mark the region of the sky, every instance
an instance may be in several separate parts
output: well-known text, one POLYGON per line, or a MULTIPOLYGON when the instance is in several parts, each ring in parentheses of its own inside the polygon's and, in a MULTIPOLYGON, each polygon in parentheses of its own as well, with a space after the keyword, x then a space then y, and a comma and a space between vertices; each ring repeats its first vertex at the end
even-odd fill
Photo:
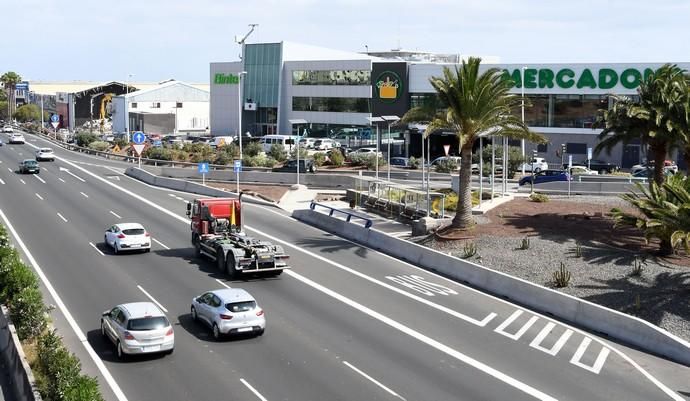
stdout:
POLYGON ((0 72, 15 71, 25 79, 47 81, 126 81, 131 73, 130 82, 159 81, 171 78, 200 83, 209 82, 209 62, 238 60, 239 47, 234 40, 235 35, 245 35, 251 22, 259 24, 247 43, 290 41, 354 52, 390 50, 396 48, 456 54, 496 56, 506 63, 631 62, 690 62, 690 1, 686 0, 415 0, 256 0, 243 2, 232 0, 123 0, 104 2, 92 0, 3 0, 2 37, 0 41, 0 72))

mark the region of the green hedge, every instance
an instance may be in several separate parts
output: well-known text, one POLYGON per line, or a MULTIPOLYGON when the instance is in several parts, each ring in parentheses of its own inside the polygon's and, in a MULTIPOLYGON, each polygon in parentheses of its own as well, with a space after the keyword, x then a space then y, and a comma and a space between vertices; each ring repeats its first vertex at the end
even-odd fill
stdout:
POLYGON ((10 246, 8 233, 0 223, 0 302, 8 306, 11 318, 17 330, 17 334, 24 346, 28 344, 37 344, 37 360, 30 362, 41 395, 44 400, 57 401, 103 401, 96 378, 87 376, 81 374, 81 365, 77 357, 68 351, 55 331, 48 331, 48 308, 44 303, 39 287, 39 282, 34 272, 22 262, 18 252, 10 246))

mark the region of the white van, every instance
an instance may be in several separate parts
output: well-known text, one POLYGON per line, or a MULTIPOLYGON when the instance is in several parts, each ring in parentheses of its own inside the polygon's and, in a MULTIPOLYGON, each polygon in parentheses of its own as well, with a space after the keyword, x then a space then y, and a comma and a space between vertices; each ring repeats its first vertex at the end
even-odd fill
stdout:
POLYGON ((234 138, 233 136, 215 136, 217 137, 213 137, 213 141, 209 143, 211 147, 215 148, 218 147, 231 144, 233 142, 234 138))
POLYGON ((283 146, 286 150, 290 150, 292 146, 294 146, 299 138, 298 136, 284 135, 266 135, 260 139, 264 153, 265 152, 269 152, 272 146, 278 144, 283 146))

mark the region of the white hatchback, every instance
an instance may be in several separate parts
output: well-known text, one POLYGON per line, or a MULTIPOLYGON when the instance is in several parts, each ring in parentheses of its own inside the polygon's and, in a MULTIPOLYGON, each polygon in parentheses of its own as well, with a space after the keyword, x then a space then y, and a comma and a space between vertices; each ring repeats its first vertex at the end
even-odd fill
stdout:
POLYGON ((145 252, 150 252, 151 246, 151 240, 150 235, 142 225, 137 223, 119 223, 112 226, 106 230, 104 238, 106 245, 111 246, 116 254, 117 254, 125 250, 142 250, 145 252))
POLYGON ((39 161, 55 161, 55 155, 52 149, 50 148, 41 148, 37 150, 36 151, 36 160, 39 161))
POLYGON ((118 358, 122 359, 131 354, 164 353, 171 354, 174 349, 174 332, 172 326, 162 311, 154 304, 150 302, 136 302, 132 303, 122 304, 104 312, 101 317, 101 334, 115 345, 118 358))
POLYGON ((8 142, 10 143, 8 144, 23 144, 25 143, 25 139, 23 135, 19 133, 14 133, 12 134, 11 134, 8 142))
POLYGON ((219 340, 223 335, 232 334, 253 333, 259 335, 263 335, 266 325, 265 314, 262 308, 258 306, 257 302, 247 291, 237 288, 230 288, 206 292, 192 300, 191 313, 192 318, 202 322, 211 328, 214 339, 219 340))

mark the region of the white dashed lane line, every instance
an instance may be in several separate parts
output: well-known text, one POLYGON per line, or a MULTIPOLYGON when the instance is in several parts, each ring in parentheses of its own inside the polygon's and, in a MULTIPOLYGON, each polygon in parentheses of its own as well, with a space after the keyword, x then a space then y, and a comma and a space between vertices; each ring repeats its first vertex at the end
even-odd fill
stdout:
POLYGON ((57 214, 58 218, 59 216, 61 220, 62 219, 65 223, 69 221, 68 220, 58 212, 57 214))
POLYGON ((163 312, 168 313, 168 310, 154 298, 144 289, 139 285, 137 285, 137 288, 142 292, 153 302, 160 308, 163 312))
POLYGON ((370 381, 393 396, 403 400, 406 400, 395 392, 381 383, 364 372, 353 365, 346 361, 342 362, 351 369, 370 381))
POLYGON ((89 196, 83 192, 81 192, 79 193, 85 197, 85 198, 89 198, 89 196))
POLYGON ((0 178, 0 183, 1 185, 5 185, 5 182, 1 179, 0 178))
POLYGON ((259 400, 263 401, 267 401, 268 400, 253 387, 243 378, 240 378, 240 380, 259 400))
POLYGON ((44 200, 44 198, 43 198, 37 193, 35 193, 36 197, 37 197, 41 200, 44 200))
POLYGON ((13 170, 12 169, 8 167, 9 168, 7 168, 9 172, 13 172, 13 170))
POLYGON ((63 183, 65 183, 65 180, 59 177, 58 176, 58 180, 59 180, 63 183))
POLYGON ((122 217, 115 213, 116 212, 110 211, 108 212, 113 215, 119 219, 123 218, 122 217))
POLYGON ((96 246, 96 245, 91 242, 89 242, 89 245, 97 251, 101 256, 105 256, 103 252, 99 249, 96 246))
POLYGON ((22 184, 26 184, 26 182, 22 179, 20 179, 20 181, 22 184))
POLYGON ((34 175, 35 178, 44 184, 46 184, 46 181, 42 179, 42 178, 37 175, 34 175))

